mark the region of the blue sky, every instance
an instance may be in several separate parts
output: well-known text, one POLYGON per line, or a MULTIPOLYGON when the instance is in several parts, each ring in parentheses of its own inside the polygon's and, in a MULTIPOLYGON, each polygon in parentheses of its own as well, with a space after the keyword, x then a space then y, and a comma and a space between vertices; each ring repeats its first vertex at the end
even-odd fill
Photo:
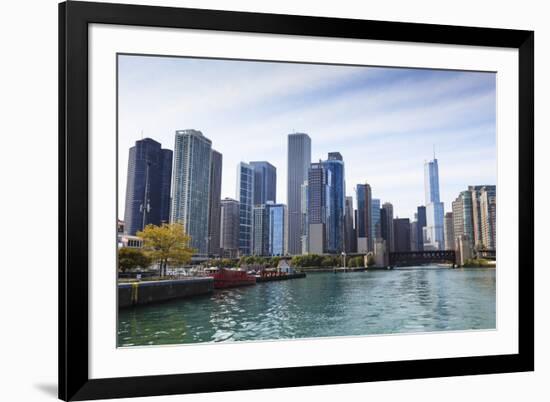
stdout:
POLYGON ((496 77, 495 73, 263 62, 119 55, 119 216, 123 217, 128 150, 141 136, 156 139, 166 148, 173 149, 175 130, 195 128, 212 140, 214 148, 223 154, 222 197, 235 198, 236 166, 241 161, 267 160, 277 167, 277 202, 286 203, 286 135, 293 132, 307 132, 312 140, 312 160, 326 159, 328 152, 339 151, 344 158, 346 173, 346 193, 355 197, 354 189, 357 183, 371 183, 373 197, 393 203, 396 216, 413 218, 417 206, 424 204, 423 163, 432 158, 434 145, 439 162, 440 190, 446 211, 451 211, 451 203, 460 191, 473 184, 496 184, 496 77))

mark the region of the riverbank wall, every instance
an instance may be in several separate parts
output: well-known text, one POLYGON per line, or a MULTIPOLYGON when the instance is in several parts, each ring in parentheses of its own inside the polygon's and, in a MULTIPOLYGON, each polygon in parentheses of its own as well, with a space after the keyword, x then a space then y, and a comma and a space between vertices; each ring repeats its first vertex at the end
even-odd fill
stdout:
POLYGON ((289 280, 292 279, 305 278, 306 274, 302 272, 303 273, 296 273, 283 275, 275 276, 258 276, 256 277, 256 281, 257 283, 261 283, 275 281, 289 280))
POLYGON ((214 282, 212 277, 201 277, 199 278, 193 278, 174 280, 151 281, 147 282, 122 283, 118 285, 118 305, 122 308, 177 299, 185 298, 212 293, 214 288, 214 282))

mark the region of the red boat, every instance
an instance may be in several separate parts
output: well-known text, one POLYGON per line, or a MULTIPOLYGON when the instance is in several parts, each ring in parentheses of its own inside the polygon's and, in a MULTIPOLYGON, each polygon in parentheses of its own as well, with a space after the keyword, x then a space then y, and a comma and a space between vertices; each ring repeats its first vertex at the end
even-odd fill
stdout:
POLYGON ((241 286, 256 285, 256 277, 247 273, 248 272, 243 271, 221 268, 214 269, 209 269, 206 274, 214 278, 214 289, 222 289, 236 287, 241 286))

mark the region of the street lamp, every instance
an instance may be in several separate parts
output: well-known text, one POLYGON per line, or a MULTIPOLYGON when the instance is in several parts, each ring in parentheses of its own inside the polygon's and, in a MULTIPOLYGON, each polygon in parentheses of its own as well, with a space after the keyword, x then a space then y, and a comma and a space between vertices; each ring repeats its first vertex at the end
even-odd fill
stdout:
POLYGON ((346 254, 347 253, 343 252, 341 254, 343 257, 344 264, 343 265, 344 270, 346 267, 346 254))

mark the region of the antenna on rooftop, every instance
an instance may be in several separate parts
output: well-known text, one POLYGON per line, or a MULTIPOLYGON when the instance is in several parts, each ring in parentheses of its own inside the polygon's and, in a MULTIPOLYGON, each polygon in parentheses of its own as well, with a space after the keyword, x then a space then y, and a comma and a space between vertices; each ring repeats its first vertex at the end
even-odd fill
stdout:
POLYGON ((435 160, 436 159, 435 154, 435 144, 433 144, 433 160, 435 160))

